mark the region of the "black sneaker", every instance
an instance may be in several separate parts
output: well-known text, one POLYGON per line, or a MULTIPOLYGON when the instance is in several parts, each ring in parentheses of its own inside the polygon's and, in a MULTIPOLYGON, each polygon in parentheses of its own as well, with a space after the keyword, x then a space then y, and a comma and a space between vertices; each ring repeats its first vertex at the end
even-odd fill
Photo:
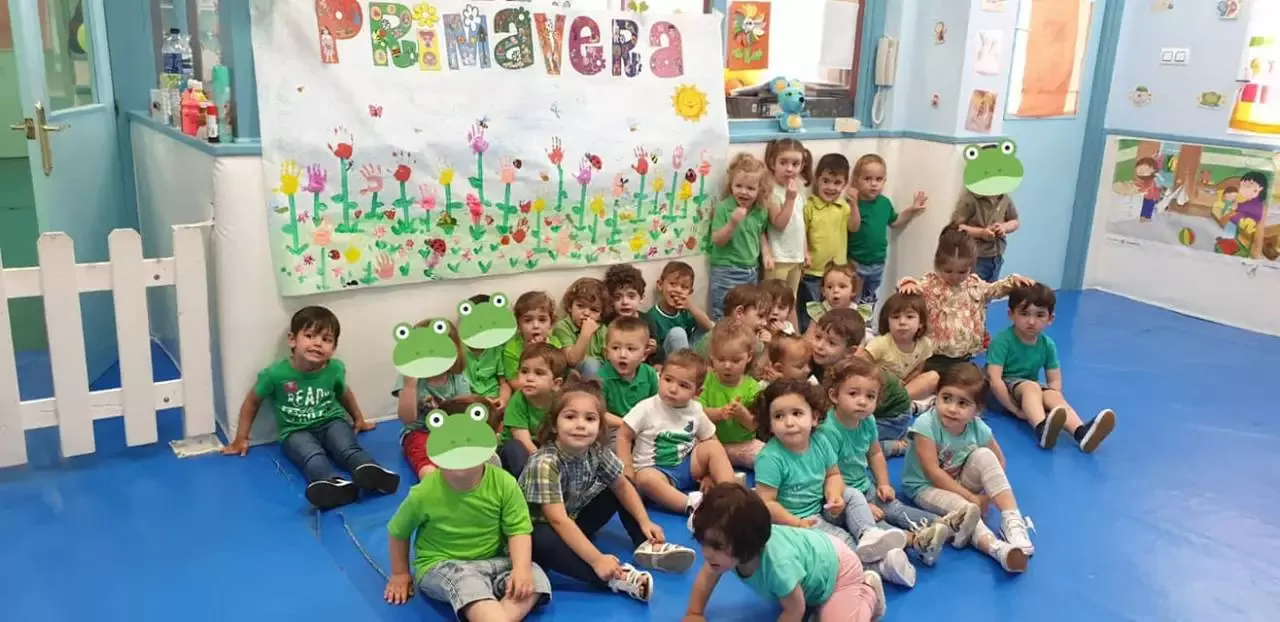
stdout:
POLYGON ((1081 426, 1085 431, 1079 441, 1081 451, 1085 453, 1093 453, 1107 436, 1115 429, 1115 413, 1110 409, 1104 409, 1095 417, 1081 426))
POLYGON ((394 494, 398 488, 400 478, 398 474, 375 463, 369 463, 357 467, 353 474, 356 485, 361 489, 379 492, 383 494, 394 494))
POLYGON ((355 501, 358 495, 358 488, 350 481, 339 478, 329 480, 318 480, 310 483, 306 489, 305 496, 312 505, 321 510, 327 510, 346 505, 355 501))
POLYGON ((1059 406, 1050 411, 1046 419, 1042 422, 1039 430, 1040 434, 1039 443, 1043 449, 1051 449, 1055 446, 1062 429, 1065 424, 1067 413, 1064 407, 1059 406))

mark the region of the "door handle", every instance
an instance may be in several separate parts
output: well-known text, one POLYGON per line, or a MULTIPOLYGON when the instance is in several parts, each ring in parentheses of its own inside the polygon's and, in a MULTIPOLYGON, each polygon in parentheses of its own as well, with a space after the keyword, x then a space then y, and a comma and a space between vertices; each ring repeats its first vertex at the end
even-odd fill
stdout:
MULTIPOLYGON (((42 169, 46 177, 50 176, 53 170, 52 149, 48 134, 66 129, 70 125, 51 125, 47 123, 47 115, 42 102, 38 102, 34 105, 35 117, 32 123, 34 127, 35 139, 38 143, 41 153, 42 169)), ((31 130, 28 134, 30 140, 31 130)))
POLYGON ((26 138, 28 140, 35 140, 36 131, 35 128, 34 120, 30 118, 26 118, 20 123, 12 124, 9 126, 11 130, 25 132, 26 138))

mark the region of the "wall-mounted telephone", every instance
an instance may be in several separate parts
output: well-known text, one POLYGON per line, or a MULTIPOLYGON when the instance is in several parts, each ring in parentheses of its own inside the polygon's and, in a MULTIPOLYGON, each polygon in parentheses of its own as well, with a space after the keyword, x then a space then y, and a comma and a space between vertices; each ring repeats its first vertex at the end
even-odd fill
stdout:
POLYGON ((895 85, 898 54, 898 42, 894 37, 882 36, 878 41, 875 61, 874 76, 875 93, 873 97, 871 116, 871 123, 873 127, 877 127, 884 121, 884 102, 885 90, 895 85))
POLYGON ((895 84, 898 53, 898 42, 895 38, 884 36, 878 42, 875 61, 874 82, 876 86, 889 87, 895 84))

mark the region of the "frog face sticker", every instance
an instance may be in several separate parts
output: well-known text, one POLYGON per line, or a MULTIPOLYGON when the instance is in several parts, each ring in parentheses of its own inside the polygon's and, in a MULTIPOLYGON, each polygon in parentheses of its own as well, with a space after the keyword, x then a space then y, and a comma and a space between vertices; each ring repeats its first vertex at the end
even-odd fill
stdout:
POLYGON ((964 185, 970 191, 979 196, 994 196, 1011 193, 1020 185, 1024 172, 1023 166, 1016 157, 1016 144, 1010 140, 1005 140, 997 144, 969 145, 964 148, 963 155, 966 162, 963 174, 964 185))
POLYGON ((471 468, 484 464, 496 452, 497 436, 488 424, 489 410, 484 404, 476 403, 468 406, 465 412, 451 415, 440 409, 435 409, 428 413, 426 420, 429 435, 427 443, 427 455, 440 468, 458 470, 471 468))
POLYGON ((458 306, 459 320, 458 327, 461 340, 468 347, 479 350, 486 350, 503 345, 515 335, 517 330, 517 323, 509 301, 504 294, 496 293, 492 295, 478 295, 462 302, 458 306))
POLYGON ((430 378, 446 373, 455 366, 458 354, 457 346, 451 334, 451 327, 448 321, 441 319, 432 319, 422 326, 414 327, 406 323, 398 324, 394 330, 393 362, 398 372, 412 378, 430 378))

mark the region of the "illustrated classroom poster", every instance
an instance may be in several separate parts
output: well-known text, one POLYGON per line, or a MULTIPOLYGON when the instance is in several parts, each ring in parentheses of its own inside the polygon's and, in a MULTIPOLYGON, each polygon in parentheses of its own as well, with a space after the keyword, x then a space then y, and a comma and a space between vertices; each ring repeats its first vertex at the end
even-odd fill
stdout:
POLYGON ((726 68, 732 71, 766 69, 769 64, 771 2, 731 2, 728 7, 728 28, 726 62, 726 68))
POLYGON ((716 16, 697 13, 665 15, 558 7, 546 3, 441 1, 408 3, 343 0, 280 0, 253 4, 252 25, 261 119, 267 219, 280 292, 287 296, 354 288, 683 256, 703 251, 711 206, 721 190, 728 141, 721 66, 722 26, 716 16))
POLYGON ((1276 199, 1277 154, 1267 151, 1133 139, 1117 139, 1110 205, 1103 206, 1108 216, 1107 233, 1127 238, 1180 246, 1216 254, 1275 261, 1280 257, 1280 203, 1276 199))

